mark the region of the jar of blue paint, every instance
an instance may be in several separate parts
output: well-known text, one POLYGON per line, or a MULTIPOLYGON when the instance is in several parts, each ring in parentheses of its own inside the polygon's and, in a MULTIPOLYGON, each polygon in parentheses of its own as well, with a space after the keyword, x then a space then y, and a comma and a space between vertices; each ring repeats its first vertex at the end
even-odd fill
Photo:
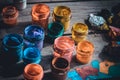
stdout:
POLYGON ((41 53, 38 48, 33 47, 29 47, 25 49, 23 53, 23 60, 25 64, 36 63, 34 64, 39 64, 41 60, 41 53))
POLYGON ((44 30, 41 26, 35 25, 30 25, 25 28, 23 36, 24 40, 24 49, 28 47, 35 47, 39 49, 41 51, 43 47, 44 38, 45 34, 44 35, 44 30))
POLYGON ((6 62, 11 63, 11 64, 19 62, 22 58, 23 46, 23 38, 18 34, 12 33, 14 34, 11 34, 5 35, 3 39, 1 49, 2 47, 2 55, 4 55, 4 60, 5 58, 6 62))

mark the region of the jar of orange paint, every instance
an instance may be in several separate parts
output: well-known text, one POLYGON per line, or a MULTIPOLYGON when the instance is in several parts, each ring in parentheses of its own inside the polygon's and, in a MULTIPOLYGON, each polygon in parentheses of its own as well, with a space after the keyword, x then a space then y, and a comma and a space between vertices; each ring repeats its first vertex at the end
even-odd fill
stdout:
POLYGON ((66 36, 63 36, 59 37, 55 39, 53 47, 54 51, 53 53, 54 57, 62 57, 66 58, 69 62, 71 62, 72 56, 74 50, 75 44, 74 46, 74 42, 70 37, 66 36))
POLYGON ((77 44, 76 51, 76 57, 77 61, 83 64, 86 64, 90 62, 91 61, 94 50, 94 45, 90 42, 86 40, 82 41, 77 44))
POLYGON ((7 6, 3 8, 2 12, 3 22, 6 24, 11 25, 15 25, 17 23, 17 19, 19 14, 17 9, 15 8, 17 7, 11 6, 7 6))
POLYGON ((58 22, 62 23, 64 27, 64 31, 68 30, 69 28, 71 17, 71 9, 69 7, 65 6, 56 6, 54 9, 52 14, 53 22, 58 22))
POLYGON ((72 38, 76 43, 76 44, 81 41, 86 39, 88 32, 88 26, 86 24, 80 23, 75 23, 72 28, 71 33, 72 31, 72 38))
POLYGON ((32 13, 31 11, 32 19, 33 24, 37 24, 41 26, 45 29, 47 28, 48 24, 48 22, 50 14, 50 9, 48 5, 44 4, 35 4, 32 8, 32 13))
POLYGON ((43 69, 41 65, 37 64, 29 64, 25 66, 23 75, 25 80, 42 80, 42 79, 44 75, 43 69))

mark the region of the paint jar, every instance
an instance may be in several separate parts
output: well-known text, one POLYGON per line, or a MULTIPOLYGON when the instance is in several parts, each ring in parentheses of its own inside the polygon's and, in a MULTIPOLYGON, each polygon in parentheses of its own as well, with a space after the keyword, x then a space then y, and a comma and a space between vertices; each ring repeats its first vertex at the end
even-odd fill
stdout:
POLYGON ((71 62, 74 49, 75 45, 73 40, 69 37, 65 36, 60 36, 62 37, 59 37, 55 39, 53 47, 54 51, 53 53, 54 57, 61 57, 65 58, 70 62, 71 62))
POLYGON ((23 53, 23 60, 25 64, 34 63, 39 64, 41 60, 41 53, 38 48, 33 47, 29 47, 25 49, 23 53))
POLYGON ((13 3, 18 10, 22 10, 26 8, 27 6, 27 0, 13 0, 13 3))
POLYGON ((53 11, 52 15, 53 19, 54 22, 58 22, 62 23, 64 27, 64 31, 68 30, 69 28, 71 16, 71 11, 69 7, 65 6, 56 6, 53 11))
POLYGON ((80 23, 75 23, 72 28, 71 33, 72 31, 72 38, 76 43, 76 44, 83 40, 85 40, 88 34, 88 26, 86 24, 80 23))
POLYGON ((41 26, 35 25, 29 25, 25 28, 23 36, 24 40, 24 48, 31 47, 36 47, 37 48, 41 51, 43 47, 44 38, 45 34, 44 36, 44 30, 41 26))
POLYGON ((86 40, 82 41, 77 44, 76 51, 76 57, 77 61, 83 64, 86 64, 90 62, 91 61, 94 50, 94 45, 90 42, 86 40))
POLYGON ((37 64, 29 64, 25 66, 23 75, 25 80, 42 80, 42 79, 44 75, 43 69, 41 65, 37 64))
POLYGON ((17 9, 13 6, 7 6, 3 8, 2 13, 3 21, 5 24, 12 25, 12 26, 17 24, 17 19, 19 14, 17 9))
POLYGON ((51 64, 51 68, 53 80, 66 80, 67 74, 68 70, 69 72, 70 67, 70 63, 68 62, 69 61, 64 58, 60 57, 56 57, 54 58, 53 59, 51 64))
POLYGON ((54 39, 56 39, 58 37, 62 36, 64 33, 64 28, 62 24, 57 22, 51 22, 53 23, 49 23, 47 31, 47 38, 48 38, 50 43, 54 43, 54 39))
POLYGON ((23 47, 23 38, 18 34, 7 34, 9 35, 5 35, 5 37, 3 39, 1 49, 2 47, 2 53, 5 57, 4 58, 8 65, 9 64, 11 63, 12 64, 19 62, 21 59, 22 61, 22 55, 23 49, 22 51, 23 47))
POLYGON ((32 8, 32 13, 31 11, 32 19, 33 24, 37 24, 41 26, 45 29, 47 28, 48 24, 48 22, 50 14, 50 9, 48 5, 44 4, 35 4, 32 8))

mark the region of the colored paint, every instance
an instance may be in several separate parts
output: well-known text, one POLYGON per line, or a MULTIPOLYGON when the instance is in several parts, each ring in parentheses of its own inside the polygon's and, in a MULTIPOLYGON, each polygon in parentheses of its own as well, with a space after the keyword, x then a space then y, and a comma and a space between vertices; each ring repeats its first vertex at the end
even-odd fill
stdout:
POLYGON ((69 7, 65 6, 56 6, 53 11, 52 18, 53 16, 53 21, 55 22, 59 22, 63 24, 64 28, 64 31, 68 30, 69 28, 71 16, 71 11, 69 7))
POLYGON ((52 61, 51 65, 52 75, 53 79, 56 80, 66 80, 67 75, 67 71, 68 72, 70 68, 70 64, 69 64, 68 60, 64 59, 66 58, 59 57, 55 57, 52 61))
POLYGON ((106 74, 110 73, 109 72, 110 65, 111 66, 115 65, 115 63, 113 62, 111 62, 106 60, 102 62, 101 61, 99 65, 100 67, 100 72, 106 74))
POLYGON ((71 70, 69 71, 68 71, 67 75, 67 79, 65 80, 83 80, 81 76, 78 74, 76 70, 71 70))
POLYGON ((72 58, 73 50, 74 52, 74 46, 75 48, 74 42, 70 37, 66 36, 63 36, 59 37, 55 39, 53 47, 54 51, 53 53, 54 57, 60 57, 61 56, 65 58, 70 62, 71 62, 72 58))
POLYGON ((41 54, 38 48, 33 47, 29 47, 25 49, 23 53, 23 60, 25 64, 34 63, 39 64, 41 60, 41 54))
POLYGON ((22 61, 22 55, 23 49, 22 51, 23 45, 23 39, 20 35, 16 34, 7 34, 9 35, 5 35, 2 42, 2 54, 5 55, 5 59, 7 63, 7 64, 11 64, 9 63, 14 64, 20 61, 21 59, 22 61))
POLYGON ((43 69, 41 65, 37 64, 29 64, 25 66, 23 75, 25 80, 42 80, 42 79, 44 75, 43 69))
POLYGON ((71 33, 72 31, 72 38, 76 43, 80 43, 78 42, 85 40, 88 34, 88 26, 86 24, 80 23, 75 23, 72 28, 71 33))
POLYGON ((54 38, 55 39, 58 37, 62 36, 64 32, 64 28, 62 24, 57 22, 51 22, 53 23, 49 23, 47 32, 47 36, 48 38, 50 43, 53 43, 54 42, 54 38))
POLYGON ((118 41, 120 40, 120 29, 116 27, 113 26, 109 26, 110 29, 108 35, 111 40, 118 41))
POLYGON ((31 16, 32 14, 32 20, 33 24, 37 24, 41 26, 45 29, 47 28, 48 24, 49 17, 50 13, 50 9, 48 5, 44 4, 34 4, 36 5, 32 6, 32 11, 31 16))
POLYGON ((85 67, 77 68, 76 69, 77 73, 82 77, 82 80, 86 80, 87 76, 93 75, 97 75, 99 71, 97 70, 99 69, 94 68, 91 66, 83 66, 85 67))
POLYGON ((85 64, 91 61, 93 52, 94 52, 94 45, 90 42, 86 40, 79 42, 76 48, 76 58, 78 62, 85 64))
POLYGON ((23 36, 24 40, 24 48, 31 47, 36 47, 37 48, 41 51, 43 47, 44 38, 45 34, 44 33, 44 29, 41 27, 37 25, 29 25, 25 28, 23 36))
POLYGON ((4 7, 2 11, 3 21, 4 23, 9 25, 13 25, 17 24, 17 19, 19 14, 17 9, 15 8, 17 7, 11 6, 8 6, 4 7))

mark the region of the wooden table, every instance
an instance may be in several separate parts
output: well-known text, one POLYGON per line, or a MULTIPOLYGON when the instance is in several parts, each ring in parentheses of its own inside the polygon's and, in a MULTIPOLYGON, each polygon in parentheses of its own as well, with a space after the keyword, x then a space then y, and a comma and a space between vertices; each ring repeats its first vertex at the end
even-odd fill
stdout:
MULTIPOLYGON (((85 22, 83 21, 87 19, 89 14, 91 13, 95 14, 101 11, 102 8, 106 8, 110 10, 112 6, 116 5, 119 1, 120 2, 119 0, 111 0, 107 1, 102 0, 96 1, 79 1, 81 0, 76 1, 68 0, 64 1, 62 0, 58 2, 55 0, 47 1, 49 0, 32 0, 28 0, 27 8, 19 12, 18 22, 16 26, 12 27, 8 27, 4 25, 3 24, 1 20, 0 27, 0 39, 2 42, 2 38, 7 34, 12 33, 17 33, 21 35, 23 35, 23 32, 26 26, 30 24, 32 24, 31 15, 31 8, 34 4, 39 3, 43 3, 47 4, 50 8, 50 13, 53 13, 52 12, 54 7, 60 5, 64 5, 70 7, 70 8, 72 12, 72 18, 70 23, 70 27, 69 30, 64 33, 64 35, 69 36, 71 36, 71 29, 73 24, 78 22, 85 23, 85 22)), ((50 64, 52 59, 52 54, 53 50, 52 48, 52 44, 51 44, 44 42, 44 47, 41 52, 42 54, 42 60, 40 64, 41 64, 44 70, 45 75, 43 80, 50 80, 50 74, 49 74, 51 70, 50 68, 50 64)), ((99 54, 102 50, 104 46, 108 44, 108 42, 106 42, 102 36, 102 34, 90 34, 87 36, 87 40, 91 41, 94 44, 95 48, 94 54, 93 56, 93 60, 98 59, 96 60, 100 60, 100 58, 98 56, 99 54)), ((5 75, 10 74, 14 74, 15 71, 18 74, 14 76, 8 76, 10 77, 3 76, 3 71, 2 73, 3 68, 1 66, 0 69, 0 80, 23 80, 23 77, 22 72, 24 68, 24 66, 20 64, 19 65, 15 65, 8 68, 8 67, 3 69, 11 70, 5 75)), ((85 66, 80 64, 75 61, 74 56, 73 59, 71 63, 71 69, 75 69, 77 67, 85 66)), ((50 14, 49 23, 52 22, 52 15, 50 14)), ((89 32, 91 32, 90 29, 89 32)), ((75 52, 74 55, 76 54, 75 52)), ((85 64, 88 65, 90 64, 85 64)))

